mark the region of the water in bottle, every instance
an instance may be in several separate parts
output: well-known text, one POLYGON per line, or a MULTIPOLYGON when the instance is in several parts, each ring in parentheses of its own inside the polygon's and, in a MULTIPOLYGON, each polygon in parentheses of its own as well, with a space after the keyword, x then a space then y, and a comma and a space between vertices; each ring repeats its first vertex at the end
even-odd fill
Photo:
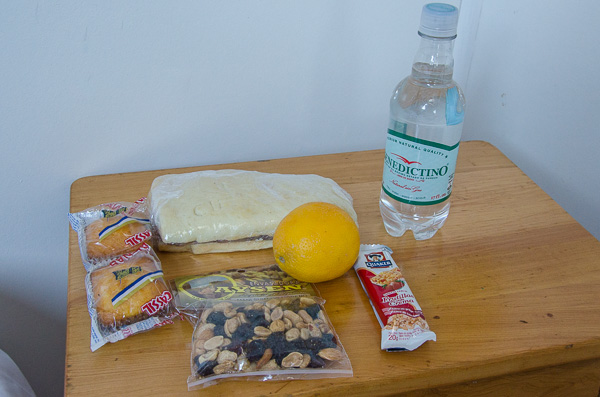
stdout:
POLYGON ((445 223, 450 207, 450 200, 463 121, 465 102, 462 90, 452 79, 454 62, 452 53, 458 19, 458 8, 448 4, 432 3, 423 7, 419 32, 421 43, 413 62, 412 73, 397 85, 390 102, 390 120, 385 150, 383 181, 380 196, 380 210, 386 230, 392 236, 400 236, 411 229, 416 240, 430 239, 445 223))

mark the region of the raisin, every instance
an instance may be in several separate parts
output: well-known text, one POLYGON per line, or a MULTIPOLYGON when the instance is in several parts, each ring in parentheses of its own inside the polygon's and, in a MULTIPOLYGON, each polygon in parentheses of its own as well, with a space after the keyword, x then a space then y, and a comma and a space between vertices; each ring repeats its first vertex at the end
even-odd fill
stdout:
POLYGON ((284 359, 287 355, 288 354, 281 352, 277 353, 273 353, 273 354, 272 358, 275 359, 276 363, 280 366, 282 365, 283 358, 284 359))
POLYGON ((228 345, 227 346, 227 350, 234 352, 239 355, 241 354, 243 350, 243 346, 245 342, 244 340, 236 339, 232 339, 230 344, 228 345))
POLYGON ((282 332, 274 332, 267 337, 266 341, 267 345, 273 349, 274 354, 282 353, 286 351, 287 344, 287 340, 285 338, 285 334, 282 332))
POLYGON ((246 357, 252 362, 258 361, 263 355, 266 349, 266 343, 262 340, 254 340, 247 345, 246 350, 246 357))
POLYGON ((321 338, 321 342, 322 348, 333 348, 337 347, 337 342, 336 344, 335 338, 333 334, 324 334, 321 338))
POLYGON ((304 309, 313 319, 317 319, 319 311, 321 310, 319 305, 318 304, 314 304, 310 306, 309 306, 304 309))
POLYGON ((253 327, 249 324, 245 323, 240 325, 237 329, 232 335, 234 339, 240 339, 238 340, 244 341, 251 338, 254 334, 254 332, 253 327))
POLYGON ((225 332, 224 327, 223 325, 215 325, 215 326, 213 330, 215 336, 219 335, 225 337, 227 336, 225 332))
POLYGON ((252 309, 244 311, 246 315, 247 320, 249 321, 252 327, 253 328, 259 326, 268 327, 270 323, 266 320, 264 312, 264 311, 261 310, 252 309))
POLYGON ((222 312, 213 312, 209 314, 206 321, 214 324, 223 326, 224 325, 227 318, 222 312))
POLYGON ((250 309, 245 311, 246 316, 249 322, 253 323, 257 319, 265 319, 264 315, 264 311, 260 310, 252 309, 250 309))
MULTIPOLYGON (((205 376, 211 374, 213 370, 213 368, 217 365, 217 361, 216 360, 213 360, 209 361, 205 361, 201 363, 196 362, 197 370, 197 374, 201 376, 205 376)), ((195 358, 197 362, 197 360, 199 356, 195 358)))
POLYGON ((256 327, 261 326, 267 328, 268 328, 270 324, 263 316, 262 318, 258 317, 251 323, 252 327, 256 327))
POLYGON ((299 352, 305 354, 303 353, 308 353, 312 350, 306 347, 306 342, 302 339, 298 339, 291 342, 289 342, 291 352, 292 351, 299 352))
POLYGON ((311 360, 308 366, 308 367, 313 368, 321 368, 325 367, 325 360, 320 357, 316 354, 309 353, 310 357, 311 355, 311 360))
POLYGON ((321 338, 316 337, 312 337, 308 339, 307 339, 304 343, 307 349, 315 353, 322 349, 323 341, 321 338))

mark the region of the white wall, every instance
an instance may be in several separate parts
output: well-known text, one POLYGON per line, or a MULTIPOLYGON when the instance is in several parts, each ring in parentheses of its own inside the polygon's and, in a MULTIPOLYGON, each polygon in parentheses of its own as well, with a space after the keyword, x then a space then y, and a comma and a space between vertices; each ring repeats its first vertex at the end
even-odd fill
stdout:
POLYGON ((570 2, 509 0, 483 2, 479 27, 475 42, 467 89, 469 94, 463 139, 484 139, 494 144, 579 222, 598 239, 600 235, 600 165, 598 158, 600 151, 600 84, 597 69, 600 64, 600 1, 578 0, 570 2))
MULTIPOLYGON (((69 187, 76 178, 91 175, 380 148, 384 146, 389 97, 395 84, 407 74, 418 43, 417 28, 421 7, 425 2, 317 0, 305 1, 130 1, 44 2, 0 0, 0 151, 3 221, 0 233, 0 347, 12 356, 40 395, 62 395, 65 326, 69 187)), ((599 208, 592 199, 600 184, 587 169, 597 166, 592 156, 598 151, 598 138, 589 112, 597 101, 598 83, 591 76, 594 61, 574 65, 568 59, 598 46, 592 37, 580 39, 589 28, 578 22, 599 19, 594 0, 582 1, 567 10, 538 2, 525 6, 516 1, 463 0, 456 53, 456 78, 466 89, 468 104, 464 138, 489 140, 504 151, 599 238, 599 208), (553 158, 566 158, 561 150, 568 150, 569 166, 577 170, 576 174, 554 165, 553 158), (558 139, 570 132, 577 141, 572 148, 558 139), (528 21, 536 11, 538 5, 542 16, 531 29, 528 21), (596 10, 582 16, 574 9, 583 4, 596 10), (561 194, 563 185, 578 195, 561 194), (533 154, 524 145, 538 144, 533 154), (567 99, 551 99, 556 91, 567 99), (573 175, 590 182, 582 186, 573 175)))

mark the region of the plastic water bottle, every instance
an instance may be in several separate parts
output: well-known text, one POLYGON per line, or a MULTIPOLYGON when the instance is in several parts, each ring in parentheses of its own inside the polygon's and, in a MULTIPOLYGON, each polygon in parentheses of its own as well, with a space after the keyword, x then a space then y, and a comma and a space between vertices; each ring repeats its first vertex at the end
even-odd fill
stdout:
POLYGON ((390 121, 385 150, 383 181, 380 197, 380 209, 385 228, 390 235, 400 237, 407 231, 411 229, 416 240, 430 239, 444 224, 449 212, 451 194, 463 122, 465 103, 462 91, 453 80, 453 46, 457 31, 458 9, 449 4, 433 3, 424 6, 418 33, 421 37, 421 44, 413 62, 412 73, 397 85, 390 102, 390 121))

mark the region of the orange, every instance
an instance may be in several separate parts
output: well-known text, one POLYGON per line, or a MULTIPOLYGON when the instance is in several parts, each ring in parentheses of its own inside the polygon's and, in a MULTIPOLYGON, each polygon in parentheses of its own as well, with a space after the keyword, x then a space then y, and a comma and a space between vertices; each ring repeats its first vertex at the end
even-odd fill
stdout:
POLYGON ((274 234, 273 247, 275 259, 281 270, 301 281, 315 283, 331 280, 342 275, 351 268, 357 259, 360 246, 360 240, 358 228, 354 221, 347 212, 335 205, 322 202, 311 202, 300 206, 290 212, 279 224, 274 234))

